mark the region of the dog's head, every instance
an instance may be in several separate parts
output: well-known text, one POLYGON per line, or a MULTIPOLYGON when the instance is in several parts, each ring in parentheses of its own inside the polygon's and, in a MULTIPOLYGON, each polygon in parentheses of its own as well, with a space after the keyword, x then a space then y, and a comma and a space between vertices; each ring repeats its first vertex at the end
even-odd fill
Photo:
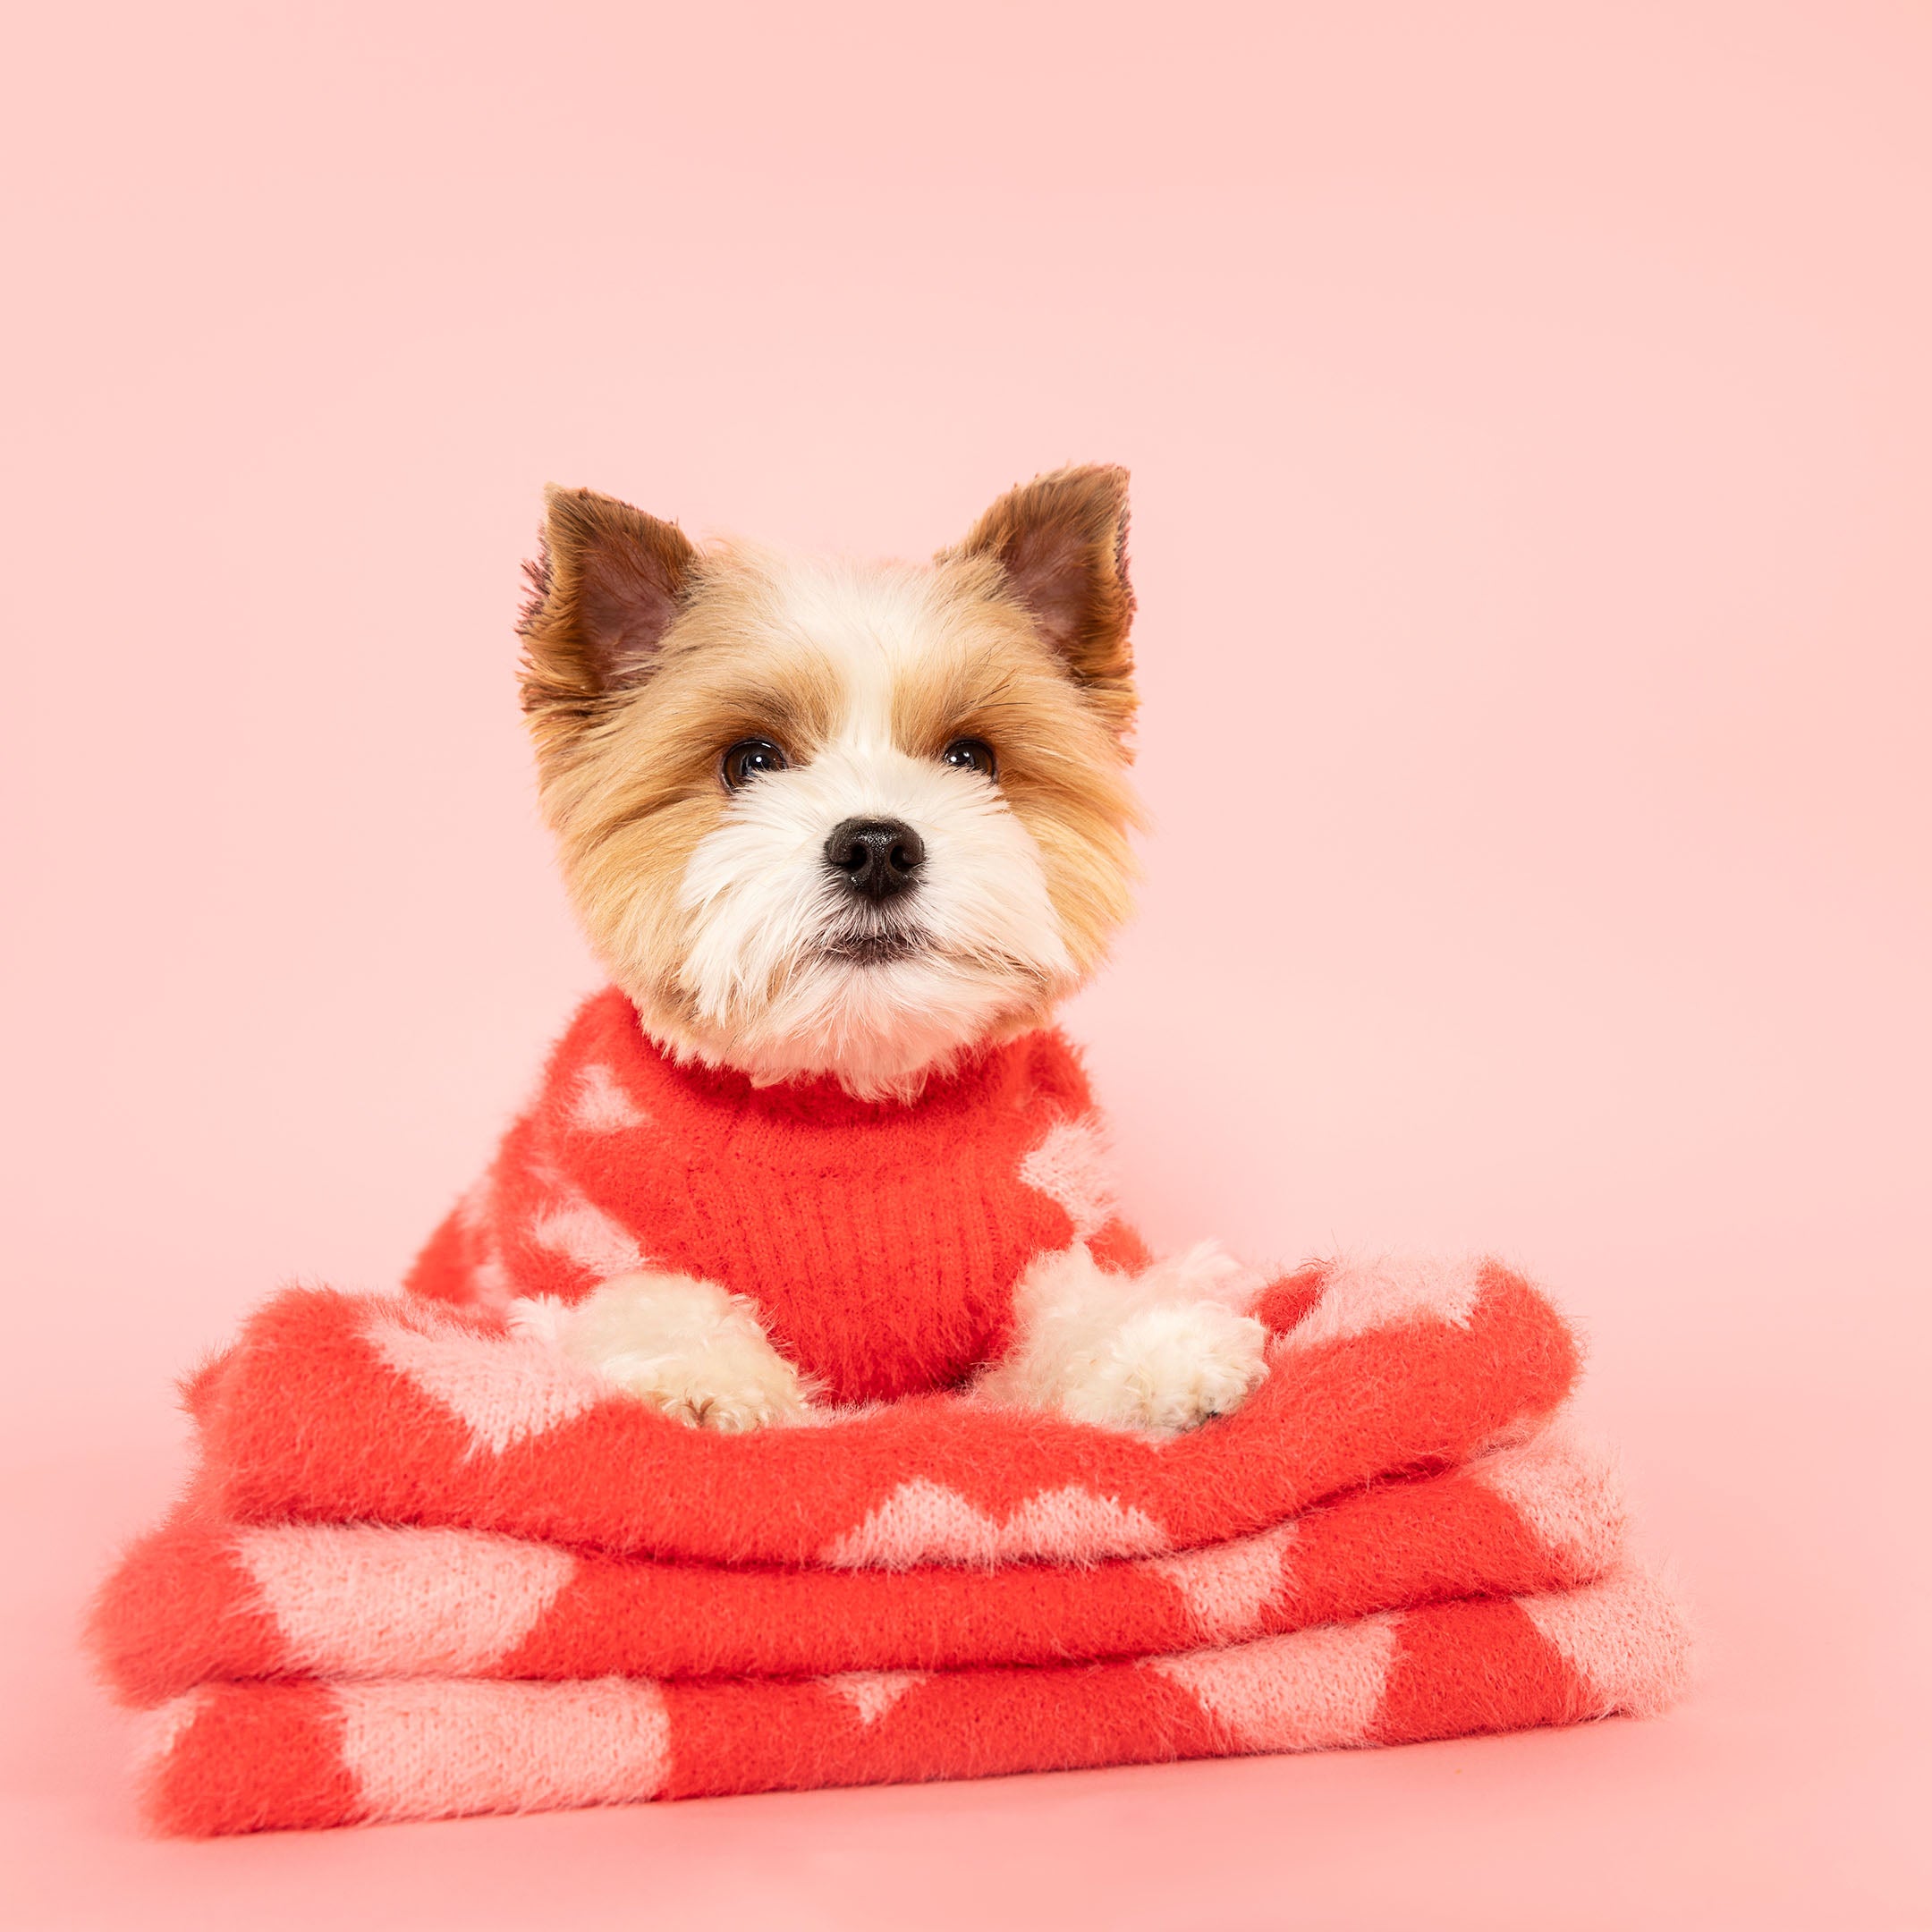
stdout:
POLYGON ((802 560, 733 543, 697 550, 675 527, 590 491, 553 491, 524 635, 523 696, 538 743, 543 799, 577 908, 593 943, 654 1035, 677 1053, 772 1080, 829 1072, 859 1096, 905 1095, 963 1048, 1032 1027, 1096 965, 1131 905, 1126 732, 1133 717, 1124 471, 1088 467, 1045 476, 996 503, 963 543, 923 567, 802 560))

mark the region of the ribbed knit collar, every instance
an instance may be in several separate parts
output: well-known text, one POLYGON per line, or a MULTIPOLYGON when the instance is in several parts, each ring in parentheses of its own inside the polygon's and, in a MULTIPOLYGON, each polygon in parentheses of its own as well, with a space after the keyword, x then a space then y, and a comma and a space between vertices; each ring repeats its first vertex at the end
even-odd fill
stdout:
POLYGON ((628 1030, 634 1052, 616 1072, 641 1105, 659 1115, 741 1124, 755 1119, 775 1127, 843 1131, 871 1127, 904 1131, 929 1124, 953 1133, 971 1114, 1022 1110, 1034 1095, 1030 1069, 1042 1034, 1038 1030, 965 1054, 949 1070, 930 1077, 916 1099, 856 1099, 830 1075, 761 1086, 740 1071, 682 1059, 647 1033, 640 1018, 628 1030))

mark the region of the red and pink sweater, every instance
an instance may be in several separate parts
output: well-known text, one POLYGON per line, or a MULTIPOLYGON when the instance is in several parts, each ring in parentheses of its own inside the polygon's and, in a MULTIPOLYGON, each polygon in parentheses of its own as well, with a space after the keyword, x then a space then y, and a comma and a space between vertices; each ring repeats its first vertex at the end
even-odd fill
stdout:
POLYGON ((647 1039, 631 1003, 614 987, 586 1001, 552 1055, 538 1096, 510 1130, 488 1174, 434 1233, 408 1277, 412 1293, 474 1310, 499 1310, 515 1297, 549 1295, 574 1302, 610 1278, 642 1268, 696 1275, 755 1300, 774 1343, 838 1402, 877 1401, 953 1385, 1003 1352, 1010 1335, 1014 1286, 1033 1258, 1084 1240, 1104 1266, 1139 1268, 1149 1258, 1139 1235, 1118 1216, 1106 1176, 1100 1123, 1079 1060, 1058 1031, 1037 1031, 979 1055, 911 1103, 856 1101, 830 1080, 759 1089, 741 1074, 679 1064, 647 1039))

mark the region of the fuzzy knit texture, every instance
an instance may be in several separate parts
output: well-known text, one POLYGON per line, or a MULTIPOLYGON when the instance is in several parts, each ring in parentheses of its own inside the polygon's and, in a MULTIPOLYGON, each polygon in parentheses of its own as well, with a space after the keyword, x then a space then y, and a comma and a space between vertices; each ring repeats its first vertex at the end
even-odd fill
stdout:
POLYGON ((564 1356, 541 1336, 417 1301, 315 1289, 285 1291, 251 1318, 236 1344, 189 1385, 202 1444, 198 1504, 237 1523, 379 1521, 471 1529, 669 1559, 852 1568, 1042 1561, 1076 1563, 1191 1549, 1264 1530, 1356 1484, 1457 1465, 1551 1414, 1572 1387, 1579 1358, 1569 1330, 1547 1300, 1519 1274, 1487 1261, 1436 1269, 1318 1265, 1264 1290, 1255 1309, 1273 1337, 1267 1378, 1236 1413, 1178 1436, 1103 1429, 1051 1413, 983 1403, 969 1393, 914 1397, 799 1426, 725 1436, 671 1421, 564 1356))
POLYGON ((582 1010, 487 1178, 435 1236, 401 1297, 286 1290, 187 1385, 199 1466, 176 1513, 126 1555, 97 1599, 89 1639, 109 1687, 143 1714, 142 1791, 155 1827, 188 1835, 1412 1740, 1662 1709, 1684 1678, 1685 1631, 1666 1590, 1631 1561, 1613 1473, 1559 1415, 1579 1370, 1574 1338, 1543 1293, 1500 1263, 1313 1263, 1258 1290, 1251 1308, 1268 1335, 1266 1379, 1238 1411, 1178 1436, 1104 1428, 977 1396, 965 1378, 1004 1342, 1014 1282, 1033 1256, 1086 1242, 1117 1269, 1147 1258, 1106 1189, 1097 1123, 1076 1062, 1057 1035, 1034 1035, 980 1057, 911 1107, 863 1105, 826 1090, 767 1089, 672 1064, 642 1042, 628 1005, 604 995, 582 1010), (837 1398, 803 1424, 724 1436, 672 1420, 568 1357, 516 1303, 574 1299, 648 1261, 758 1296, 783 1347, 837 1398), (886 1280, 920 1318, 871 1328, 886 1280))
POLYGON ((1107 1175, 1103 1134, 1079 1060, 1058 1032, 1038 1031, 981 1053, 928 1085, 917 1103, 856 1101, 830 1080, 756 1088, 743 1074, 677 1063, 648 1041, 628 999, 614 987, 588 1000, 554 1052, 537 1097, 508 1132, 488 1173, 436 1231, 407 1280, 413 1294, 474 1310, 502 1312, 514 1298, 579 1301, 608 1279, 645 1268, 699 1277, 754 1300, 774 1344, 838 1403, 892 1399, 953 1385, 1004 1351, 1011 1328, 1014 1285, 1030 1261, 1080 1240, 1105 1267, 1141 1267, 1149 1258, 1139 1237, 1119 1216, 1107 1175))
POLYGON ((1365 1745, 1663 1708, 1682 1681, 1685 1638, 1669 1596, 1627 1557, 1623 1504, 1601 1455, 1546 1419, 1571 1388, 1576 1354, 1548 1302, 1519 1276, 1488 1264, 1433 1270, 1333 1265, 1305 1269, 1262 1296, 1274 1334, 1268 1379, 1241 1411, 1177 1439, 1130 1435, 941 1395, 755 1436, 710 1436, 596 1382, 500 1322, 395 1299, 292 1290, 267 1306, 192 1390, 203 1461, 177 1515, 131 1552, 97 1600, 90 1636, 105 1674, 124 1701, 146 1707, 144 1803, 156 1828, 194 1835, 910 1777, 948 1777, 1228 1752, 1365 1745))
POLYGON ((803 1679, 657 1681, 612 1676, 557 1683, 445 1679, 204 1685, 148 1716, 148 1817, 163 1832, 192 1835, 596 1805, 817 1786, 987 1775, 1222 1755, 1369 1746, 1656 1712, 1670 1703, 1681 1681, 1682 1634, 1672 1602, 1642 1572, 1621 1571, 1578 1591, 1496 1599, 1470 1598, 1188 1653, 1084 1665, 835 1674, 803 1679))
POLYGON ((606 1676, 680 1678, 943 1669, 1146 1656, 1241 1640, 1458 1597, 1545 1593, 1597 1581, 1623 1559, 1624 1509, 1605 1454, 1559 1428, 1432 1478, 1375 1484, 1255 1535, 1174 1555, 1072 1565, 1019 1562, 988 1571, 930 1563, 909 1570, 716 1565, 637 1558, 478 1531, 362 1522, 242 1526, 184 1512, 134 1546, 101 1594, 94 1623, 95 1650, 118 1696, 130 1706, 154 1706, 206 1682, 243 1682, 304 1674, 339 1681, 442 1676, 560 1681, 606 1676))

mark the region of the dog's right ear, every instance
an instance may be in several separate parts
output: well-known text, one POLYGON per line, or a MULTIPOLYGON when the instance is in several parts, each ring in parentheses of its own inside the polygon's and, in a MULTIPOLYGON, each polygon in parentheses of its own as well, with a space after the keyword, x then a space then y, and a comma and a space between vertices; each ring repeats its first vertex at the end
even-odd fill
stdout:
POLYGON ((597 492, 550 487, 546 493, 547 511, 539 558, 525 566, 531 594, 517 626, 527 648, 521 674, 524 709, 563 721, 586 721, 597 714, 605 699, 642 682, 655 666, 660 647, 687 594, 697 552, 677 527, 597 492))

